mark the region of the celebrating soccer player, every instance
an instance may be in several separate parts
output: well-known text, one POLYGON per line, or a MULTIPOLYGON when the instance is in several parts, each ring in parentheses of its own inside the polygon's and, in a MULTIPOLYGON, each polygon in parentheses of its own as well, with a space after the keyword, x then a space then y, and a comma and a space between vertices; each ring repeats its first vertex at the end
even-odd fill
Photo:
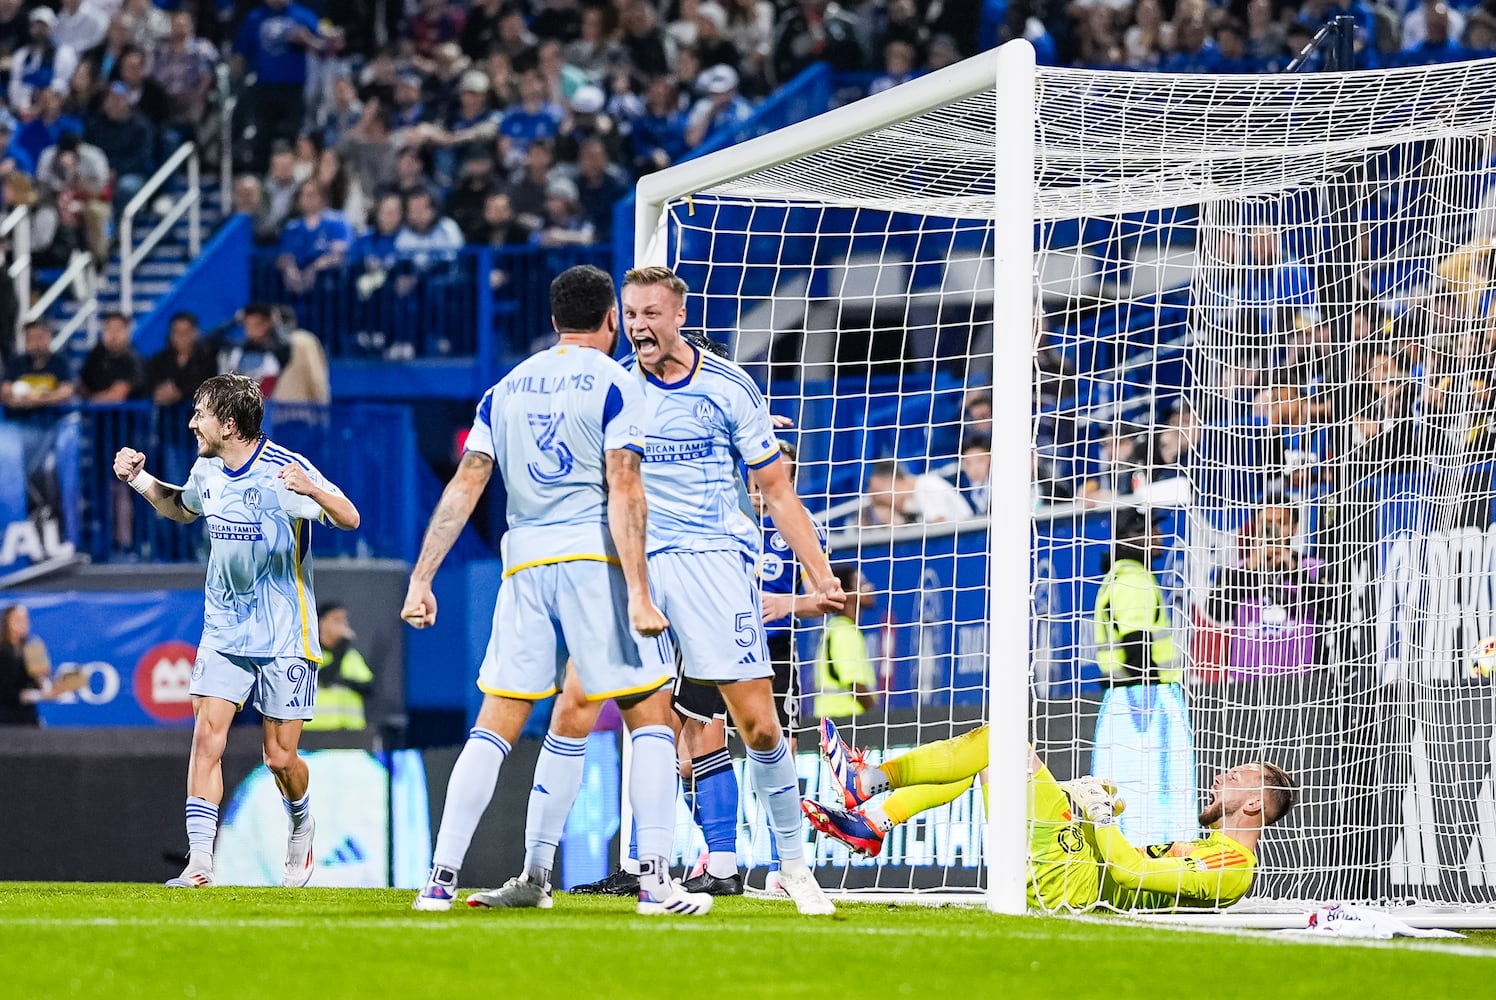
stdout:
MULTIPOLYGON (((635 350, 635 364, 643 386, 649 431, 645 455, 644 487, 649 506, 648 543, 650 574, 689 682, 716 686, 748 751, 748 777, 766 813, 780 853, 780 886, 804 915, 835 912, 804 860, 798 784, 794 763, 775 708, 771 681, 773 670, 765 644, 755 568, 759 546, 758 529, 740 507, 739 461, 746 463, 779 532, 804 569, 807 593, 820 614, 840 608, 846 599, 821 548, 817 532, 785 472, 765 399, 741 368, 694 346, 680 334, 686 318, 686 284, 666 267, 648 267, 628 271, 623 292, 624 328, 635 350)), ((557 754, 556 736, 584 740, 596 717, 569 681, 558 702, 536 772, 557 754)), ((579 778, 565 787, 569 798, 549 797, 548 824, 538 829, 535 792, 527 822, 527 844, 555 844, 578 786, 579 778)))
MULTIPOLYGON (((1249 891, 1257 862, 1255 850, 1263 829, 1282 818, 1296 802, 1297 789, 1287 772, 1268 762, 1244 763, 1217 776, 1199 822, 1210 831, 1201 839, 1135 848, 1114 825, 1124 805, 1111 786, 1091 776, 1059 784, 1036 755, 1029 754, 1032 813, 1030 828, 1029 903, 1048 910, 1085 910, 1101 904, 1119 910, 1153 910, 1180 907, 1224 907, 1236 902, 1249 891)), ((988 730, 985 725, 962 735, 918 748, 875 767, 866 766, 863 755, 847 747, 829 718, 822 723, 822 748, 845 808, 807 801, 803 805, 812 827, 862 855, 877 856, 889 830, 917 813, 954 800, 988 767, 988 730), (887 790, 893 793, 879 806, 868 801, 887 790)))
MULTIPOLYGON (((458 874, 479 819, 490 801, 499 770, 536 702, 553 694, 569 654, 587 700, 615 699, 629 728, 634 763, 629 794, 638 823, 641 859, 638 913, 704 915, 713 903, 709 896, 687 892, 669 878, 668 860, 674 835, 675 749, 669 702, 674 660, 661 636, 669 623, 651 598, 646 566, 646 503, 640 472, 647 418, 639 382, 611 358, 618 326, 614 284, 605 271, 582 265, 563 272, 551 285, 552 314, 560 342, 517 366, 481 399, 462 463, 436 508, 411 578, 401 617, 420 628, 434 623, 437 611, 431 581, 497 466, 506 488, 508 529, 503 542, 505 568, 479 684, 485 695, 474 727, 452 771, 428 881, 412 904, 417 910, 447 910, 455 897, 458 874)), ((534 853, 525 877, 467 899, 470 906, 549 906, 554 843, 547 857, 534 853)), ((553 775, 537 767, 535 787, 563 791, 562 822, 580 783, 586 733, 577 741, 548 737, 544 747, 565 762, 553 775)))
POLYGON ((144 471, 145 456, 132 448, 121 448, 114 459, 114 473, 144 497, 161 516, 184 524, 205 516, 210 546, 205 592, 204 629, 190 683, 194 720, 186 805, 189 860, 183 873, 165 884, 175 887, 202 887, 213 883, 213 847, 223 790, 221 759, 233 717, 252 692, 263 719, 263 756, 283 796, 291 825, 282 885, 305 886, 314 867, 308 769, 297 750, 303 724, 313 716, 320 649, 314 609, 310 552, 311 524, 318 521, 346 530, 357 529, 361 518, 355 506, 302 456, 275 445, 260 433, 265 404, 258 383, 242 374, 209 377, 198 390, 190 423, 200 455, 183 487, 162 483, 144 471))

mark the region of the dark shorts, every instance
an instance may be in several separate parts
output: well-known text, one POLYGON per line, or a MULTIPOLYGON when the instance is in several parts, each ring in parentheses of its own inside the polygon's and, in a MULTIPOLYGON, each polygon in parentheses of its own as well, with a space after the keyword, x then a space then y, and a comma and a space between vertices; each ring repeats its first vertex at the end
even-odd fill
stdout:
POLYGON ((767 643, 770 657, 773 667, 773 690, 775 707, 782 727, 792 734, 798 726, 801 689, 798 666, 795 661, 793 636, 788 632, 769 636, 767 643))
POLYGON ((681 673, 677 672, 673 694, 673 706, 678 714, 705 723, 709 723, 716 719, 725 719, 727 715, 725 702, 717 686, 710 683, 701 683, 689 680, 681 673))
MULTIPOLYGON (((793 657, 793 637, 788 633, 768 637, 767 645, 773 668, 772 687, 776 712, 782 727, 793 733, 799 723, 800 685, 797 666, 793 657)), ((727 708, 717 685, 690 681, 678 669, 673 694, 673 706, 680 715, 705 723, 727 718, 727 708)))

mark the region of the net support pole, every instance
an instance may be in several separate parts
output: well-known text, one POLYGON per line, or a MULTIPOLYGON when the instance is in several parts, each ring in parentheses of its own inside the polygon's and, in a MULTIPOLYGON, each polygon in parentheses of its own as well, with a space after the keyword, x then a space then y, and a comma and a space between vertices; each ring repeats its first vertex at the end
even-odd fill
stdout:
POLYGON ((988 650, 989 749, 986 905, 993 913, 1018 914, 1026 911, 1029 731, 1032 415, 1034 333, 1035 51, 1027 41, 1015 40, 998 50, 994 157, 997 209, 994 224, 993 435, 990 519, 988 528, 990 596, 988 650))

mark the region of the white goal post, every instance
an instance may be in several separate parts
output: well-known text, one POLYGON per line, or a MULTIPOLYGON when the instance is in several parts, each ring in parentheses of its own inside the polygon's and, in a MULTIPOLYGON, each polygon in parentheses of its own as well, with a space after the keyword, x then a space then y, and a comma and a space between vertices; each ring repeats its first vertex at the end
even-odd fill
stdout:
MULTIPOLYGON (((802 497, 831 530, 833 561, 860 565, 875 591, 865 619, 880 706, 843 726, 873 760, 990 722, 987 824, 977 788, 956 789, 892 834, 876 862, 814 838, 822 883, 857 894, 978 898, 997 913, 1027 910, 1029 745, 1062 777, 1109 768, 1130 798, 1123 829, 1135 844, 1191 838, 1213 774, 1249 759, 1272 759, 1300 781, 1300 805, 1263 839, 1254 887, 1231 919, 1282 924, 1317 900, 1379 905, 1426 922, 1496 922, 1496 750, 1492 690, 1496 603, 1496 61, 1345 74, 1194 77, 1039 68, 1022 40, 848 106, 641 179, 637 192, 635 263, 672 265, 690 284, 689 323, 723 342, 797 427, 802 497), (1147 625, 1125 624, 1105 594, 1139 529, 1156 613, 1147 625), (985 485, 970 471, 991 455, 985 485)), ((803 740, 800 766, 811 796, 827 790, 803 740)), ((811 681, 819 626, 807 623, 798 648, 811 681)), ((739 838, 757 858, 750 806, 739 838)))

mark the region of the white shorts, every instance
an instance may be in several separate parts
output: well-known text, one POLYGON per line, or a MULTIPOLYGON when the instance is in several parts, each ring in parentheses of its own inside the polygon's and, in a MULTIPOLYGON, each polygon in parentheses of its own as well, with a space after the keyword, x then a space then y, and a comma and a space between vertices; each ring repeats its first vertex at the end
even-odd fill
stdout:
POLYGON ((303 657, 253 657, 224 653, 200 647, 192 670, 189 693, 195 696, 214 697, 233 702, 241 708, 253 690, 257 710, 267 718, 278 720, 309 720, 313 717, 317 684, 317 668, 303 657))
POLYGON ((591 701, 645 694, 672 682, 675 673, 668 643, 638 636, 629 626, 626 583, 619 566, 596 560, 580 560, 531 566, 503 580, 498 594, 490 639, 477 684, 486 694, 532 701, 548 697, 559 689, 568 656, 574 661, 585 693, 591 701))
POLYGON ((764 638, 758 586, 753 563, 738 550, 689 551, 669 550, 650 556, 648 563, 651 586, 659 605, 671 624, 668 633, 679 650, 684 676, 694 680, 721 683, 769 677, 774 674, 764 638))

